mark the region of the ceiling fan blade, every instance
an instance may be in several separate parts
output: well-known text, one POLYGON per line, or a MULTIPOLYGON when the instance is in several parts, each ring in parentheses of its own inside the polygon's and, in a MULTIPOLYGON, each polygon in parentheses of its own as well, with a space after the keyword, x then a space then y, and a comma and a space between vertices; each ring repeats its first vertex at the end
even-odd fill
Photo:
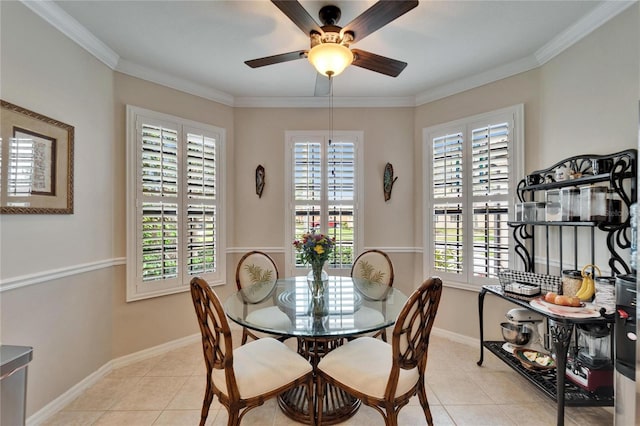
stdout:
POLYGON ((380 0, 348 24, 343 27, 343 31, 349 31, 354 33, 354 43, 359 41, 380 28, 391 22, 412 9, 418 5, 418 0, 380 0))
POLYGON ((326 76, 319 73, 317 73, 314 96, 328 96, 331 90, 332 80, 326 76))
POLYGON ((275 64, 295 60, 305 58, 307 51, 305 50, 301 50, 292 52, 281 54, 245 61, 245 63, 252 68, 255 68, 275 64))
POLYGON ((407 65, 407 63, 371 53, 369 52, 357 49, 352 49, 354 56, 354 60, 351 65, 353 65, 390 76, 393 77, 397 77, 407 65))
POLYGON ((321 35, 322 31, 318 24, 297 0, 271 0, 273 4, 277 7, 308 36, 313 30, 321 35))

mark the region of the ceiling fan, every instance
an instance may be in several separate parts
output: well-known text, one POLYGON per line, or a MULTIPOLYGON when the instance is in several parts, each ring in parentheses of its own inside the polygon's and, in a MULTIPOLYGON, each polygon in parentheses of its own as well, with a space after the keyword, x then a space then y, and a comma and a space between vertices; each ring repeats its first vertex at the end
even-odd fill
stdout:
POLYGON ((337 26, 341 13, 340 8, 333 5, 323 6, 318 13, 323 25, 317 23, 297 0, 270 0, 306 34, 310 37, 310 49, 291 52, 245 61, 248 66, 255 68, 304 58, 308 58, 319 73, 316 85, 316 95, 326 95, 329 91, 331 78, 343 71, 348 65, 353 65, 396 78, 407 65, 407 63, 358 49, 351 49, 350 45, 359 41, 417 6, 419 0, 380 0, 343 27, 337 26))

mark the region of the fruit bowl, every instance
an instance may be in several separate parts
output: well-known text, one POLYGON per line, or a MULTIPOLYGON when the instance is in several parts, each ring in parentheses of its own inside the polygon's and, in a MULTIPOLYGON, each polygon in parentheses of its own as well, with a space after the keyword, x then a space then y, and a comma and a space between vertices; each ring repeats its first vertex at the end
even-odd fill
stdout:
POLYGON ((499 325, 501 325, 502 335, 505 341, 512 344, 517 345, 524 345, 528 343, 531 337, 531 330, 526 326, 522 324, 515 324, 508 322, 503 322, 499 325))

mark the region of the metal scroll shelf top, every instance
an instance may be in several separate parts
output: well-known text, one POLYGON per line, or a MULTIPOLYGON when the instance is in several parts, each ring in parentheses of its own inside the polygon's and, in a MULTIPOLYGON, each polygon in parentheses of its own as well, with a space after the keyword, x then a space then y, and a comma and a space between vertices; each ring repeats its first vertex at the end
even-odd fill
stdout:
MULTIPOLYGON (((572 186, 587 185, 602 182, 609 182, 612 188, 621 191, 622 187, 622 180, 637 176, 637 149, 630 149, 616 153, 607 155, 589 155, 589 154, 574 156, 561 161, 548 168, 534 171, 527 176, 537 177, 540 183, 532 184, 525 178, 519 182, 517 191, 521 201, 525 201, 524 192, 542 190, 572 186), (576 173, 579 177, 556 181, 556 171, 561 168, 566 168, 576 173), (598 160, 610 161, 610 169, 605 173, 594 174, 593 163, 598 160)), ((632 200, 625 200, 635 202, 635 194, 632 194, 632 200)))

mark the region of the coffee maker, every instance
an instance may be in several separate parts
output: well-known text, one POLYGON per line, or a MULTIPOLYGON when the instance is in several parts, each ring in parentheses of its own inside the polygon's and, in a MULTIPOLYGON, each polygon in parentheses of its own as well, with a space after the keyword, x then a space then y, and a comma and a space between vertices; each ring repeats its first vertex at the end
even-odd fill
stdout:
POLYGON ((611 340, 611 332, 609 324, 577 324, 576 329, 576 341, 574 347, 569 350, 567 361, 566 376, 573 383, 591 393, 602 395, 613 395, 613 362, 611 340))

